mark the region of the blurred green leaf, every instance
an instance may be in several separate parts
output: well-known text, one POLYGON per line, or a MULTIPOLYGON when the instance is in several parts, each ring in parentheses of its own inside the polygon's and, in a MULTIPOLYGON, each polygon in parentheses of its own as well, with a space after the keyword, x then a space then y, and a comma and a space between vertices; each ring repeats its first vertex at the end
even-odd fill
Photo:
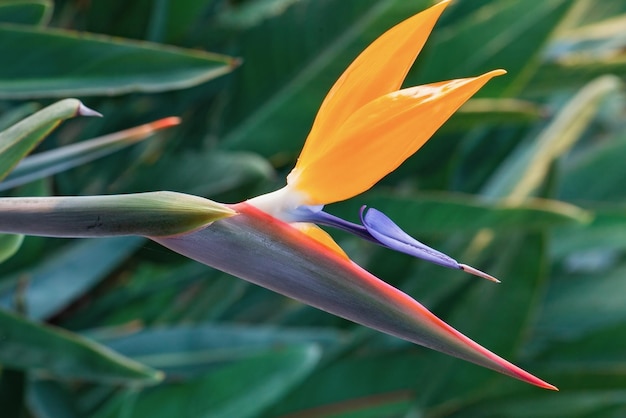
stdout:
POLYGON ((79 336, 57 328, 37 324, 0 308, 0 335, 3 342, 0 348, 0 360, 4 367, 33 371, 63 379, 75 379, 122 384, 153 384, 161 380, 162 376, 159 372, 142 365, 113 352, 100 345, 79 336))
POLYGON ((17 106, 13 107, 6 111, 0 114, 0 129, 4 130, 17 123, 21 120, 34 113, 40 109, 40 106, 36 103, 32 102, 28 102, 17 106))
POLYGON ((0 264, 15 254, 20 248, 24 238, 24 236, 22 235, 0 234, 0 264))
POLYGON ((623 157, 626 153, 626 135, 621 135, 598 144, 580 155, 571 159, 563 168, 563 178, 560 184, 559 197, 564 200, 581 202, 622 201, 626 198, 626 191, 623 180, 626 176, 626 168, 623 157), (599 175, 599 173, 611 173, 611 176, 599 175))
POLYGON ((601 102, 607 95, 614 94, 619 88, 621 84, 619 79, 613 76, 603 76, 589 83, 575 95, 550 123, 533 141, 521 144, 499 168, 483 191, 484 195, 491 198, 504 197, 513 202, 520 201, 531 195, 544 179, 553 161, 568 151, 580 138, 582 134, 591 124, 601 102))
POLYGON ((513 99, 484 99, 471 99, 456 112, 441 128, 441 132, 456 131, 464 131, 472 128, 476 126, 484 126, 488 124, 528 124, 536 122, 546 115, 546 110, 536 104, 531 102, 513 99))
POLYGON ((626 206, 620 205, 621 206, 599 208, 594 211, 594 218, 592 222, 584 226, 580 225, 560 228, 556 229, 551 243, 551 251, 552 255, 557 261, 567 257, 579 258, 582 252, 594 251, 607 254, 613 251, 626 249, 626 206))
POLYGON ((87 108, 79 101, 75 99, 65 99, 47 107, 39 111, 16 124, 0 132, 0 180, 2 180, 22 158, 26 155, 55 128, 65 119, 81 115, 92 115, 93 111, 87 108))
POLYGON ((407 401, 415 396, 415 383, 429 379, 423 357, 417 354, 421 349, 413 347, 411 353, 395 351, 349 357, 317 370, 304 383, 271 409, 266 416, 295 416, 336 417, 345 414, 362 412, 366 414, 368 410, 386 406, 402 410, 406 408, 407 401))
POLYGON ((52 12, 54 4, 51 0, 5 0, 0 6, 0 23, 10 23, 32 25, 39 25, 44 26, 49 22, 52 12))
POLYGON ((520 418, 532 417, 541 418, 560 418, 564 417, 579 418, 591 418, 600 416, 619 417, 624 411, 624 399, 626 391, 620 390, 605 391, 589 390, 576 390, 562 393, 557 396, 549 394, 524 394, 507 397, 503 399, 490 399, 451 414, 446 416, 457 418, 520 418), (623 406, 613 414, 613 406, 623 406))
POLYGON ((423 234, 444 235, 460 232, 469 233, 476 232, 484 228, 494 229, 500 232, 516 230, 541 230, 547 228, 566 225, 575 225, 589 222, 591 218, 587 212, 579 208, 556 201, 537 199, 533 199, 520 204, 490 203, 473 196, 448 193, 419 193, 412 197, 401 197, 388 193, 370 192, 351 200, 334 205, 332 211, 345 218, 357 218, 361 206, 365 205, 383 211, 391 217, 409 233, 415 235, 423 234))
POLYGON ((222 0, 178 0, 167 2, 166 11, 166 21, 163 25, 163 30, 165 37, 168 41, 173 41, 183 39, 188 32, 202 25, 202 18, 207 16, 209 11, 216 7, 219 7, 222 0))
POLYGON ((219 325, 188 326, 182 325, 175 327, 146 329, 129 335, 98 340, 118 352, 150 366, 166 372, 170 378, 174 376, 197 375, 201 373, 258 356, 260 352, 277 347, 305 344, 317 344, 320 348, 329 349, 337 348, 347 337, 333 330, 321 329, 294 329, 271 327, 254 327, 219 325))
MULTIPOLYGON (((174 416, 183 418, 190 417, 230 418, 235 416, 241 418, 257 416, 270 405, 278 401, 291 389, 297 385, 313 370, 321 354, 315 345, 303 345, 283 347, 268 351, 253 358, 247 359, 199 378, 179 383, 174 382, 156 387, 139 395, 132 408, 132 417, 141 417, 168 418, 174 416)), ((98 415, 98 418, 117 417, 116 411, 98 415)))
POLYGON ((25 311, 30 318, 45 319, 57 313, 98 283, 143 243, 143 239, 136 237, 120 237, 105 239, 80 241, 73 243, 27 271, 20 272, 11 279, 4 279, 3 284, 3 291, 0 300, 0 305, 6 308, 13 306, 14 300, 18 297, 23 300, 25 311), (20 277, 26 278, 28 284, 25 289, 17 283, 20 277), (14 287, 7 288, 10 283, 16 283, 14 287))
POLYGON ((273 170, 267 161, 251 153, 237 152, 220 152, 211 151, 201 153, 191 152, 176 156, 164 155, 156 161, 149 161, 135 168, 118 181, 125 191, 144 191, 158 189, 176 191, 203 196, 212 196, 268 178, 273 174, 273 170))
POLYGON ((51 380, 37 379, 31 379, 28 384, 27 396, 29 409, 32 414, 37 417, 47 417, 80 418, 75 402, 70 393, 57 382, 51 380))
POLYGON ((418 59, 418 71, 407 79, 408 85, 472 76, 497 68, 504 68, 509 74, 493 80, 484 87, 477 95, 481 97, 510 97, 521 92, 540 63, 540 55, 549 38, 567 13, 573 2, 569 0, 556 0, 544 2, 529 2, 525 0, 491 1, 448 27, 434 31, 433 38, 424 56, 418 59))
POLYGON ((597 59, 585 60, 576 60, 557 62, 550 62, 544 65, 530 84, 529 94, 547 94, 556 87, 563 89, 567 88, 571 89, 575 89, 583 83, 591 82, 595 78, 608 74, 622 74, 626 73, 626 59, 620 56, 618 57, 605 57, 597 59))
POLYGON ((228 73, 238 66, 238 61, 232 58, 197 50, 191 50, 80 33, 55 29, 37 29, 0 23, 0 37, 4 40, 0 46, 0 55, 14 57, 11 66, 0 67, 0 98, 19 98, 100 95, 115 95, 137 91, 155 92, 192 87, 228 73), (29 54, 20 53, 19 48, 30 44, 29 54), (65 51, 71 51, 71 54, 63 55, 65 51), (56 62, 54 67, 46 64, 56 62))
POLYGON ((577 275, 567 274, 554 280, 551 284, 545 297, 545 302, 540 316, 537 321, 537 327, 540 332, 553 338, 579 336, 603 327, 613 326, 617 323, 626 322, 626 307, 623 296, 626 287, 626 283, 623 279, 626 272, 626 267, 622 266, 602 274, 581 274, 577 275))
POLYGON ((24 403, 26 387, 26 375, 23 371, 19 370, 3 369, 0 375, 0 402, 3 407, 3 413, 5 416, 16 417, 20 417, 24 416, 24 403))

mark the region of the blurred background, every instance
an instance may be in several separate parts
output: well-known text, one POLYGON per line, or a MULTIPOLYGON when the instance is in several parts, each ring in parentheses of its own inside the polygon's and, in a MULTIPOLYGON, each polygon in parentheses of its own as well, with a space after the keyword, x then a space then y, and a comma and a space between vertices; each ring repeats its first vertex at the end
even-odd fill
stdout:
MULTIPOLYGON (((17 251, 0 265, 0 401, 3 417, 316 417, 332 418, 399 417, 626 417, 626 126, 623 83, 626 72, 626 0, 456 0, 447 8, 407 79, 406 86, 476 75, 500 67, 509 73, 490 82, 413 157, 367 193, 326 209, 354 222, 363 203, 380 209, 420 240, 503 280, 497 285, 395 253, 332 231, 334 237, 357 263, 418 299, 437 315, 474 340, 560 388, 560 393, 547 392, 451 357, 366 329, 188 260, 141 238, 75 240, 26 237, 22 243, 4 236, 4 247, 17 251)), ((35 152, 52 150, 169 116, 180 116, 183 124, 87 164, 75 156, 67 171, 2 186, 1 196, 86 195, 168 190, 190 193, 225 202, 236 202, 281 187, 300 150, 321 101, 336 78, 367 44, 398 22, 434 3, 426 0, 0 0, 0 130, 64 97, 76 97, 105 115, 102 119, 80 118, 64 122, 35 152)))

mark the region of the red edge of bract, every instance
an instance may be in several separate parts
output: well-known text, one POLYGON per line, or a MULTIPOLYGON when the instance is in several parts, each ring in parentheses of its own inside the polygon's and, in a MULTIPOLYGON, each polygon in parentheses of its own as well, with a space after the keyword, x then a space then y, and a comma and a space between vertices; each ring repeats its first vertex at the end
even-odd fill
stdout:
POLYGON ((231 205, 227 205, 236 212, 244 214, 250 214, 258 218, 262 218, 264 223, 269 224, 279 225, 284 231, 296 236, 300 239, 306 240, 318 251, 344 263, 348 263, 353 267, 360 267, 348 257, 344 257, 322 243, 312 238, 296 228, 292 227, 289 223, 283 221, 261 210, 256 207, 245 202, 231 205))
POLYGON ((436 325, 463 342, 501 366, 509 371, 508 376, 516 377, 520 380, 538 387, 555 391, 559 389, 502 358, 471 339, 442 320, 407 294, 372 275, 348 258, 342 257, 321 243, 308 236, 297 229, 292 227, 287 223, 270 215, 247 203, 245 202, 228 206, 239 213, 250 215, 262 219, 266 225, 277 225, 283 232, 307 241, 312 250, 316 250, 341 263, 346 263, 361 276, 365 273, 369 277, 378 281, 382 291, 392 300, 399 304, 406 304, 409 298, 413 307, 420 306, 421 313, 436 325))

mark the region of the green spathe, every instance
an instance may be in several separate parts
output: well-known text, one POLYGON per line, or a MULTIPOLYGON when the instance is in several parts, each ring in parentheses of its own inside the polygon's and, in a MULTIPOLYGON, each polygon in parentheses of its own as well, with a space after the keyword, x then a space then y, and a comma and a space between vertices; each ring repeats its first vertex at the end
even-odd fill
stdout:
POLYGON ((173 192, 162 191, 147 193, 101 196, 9 198, 0 199, 0 231, 7 233, 19 233, 31 235, 63 237, 96 237, 130 235, 151 236, 169 236, 189 232, 236 213, 226 205, 196 196, 173 192))

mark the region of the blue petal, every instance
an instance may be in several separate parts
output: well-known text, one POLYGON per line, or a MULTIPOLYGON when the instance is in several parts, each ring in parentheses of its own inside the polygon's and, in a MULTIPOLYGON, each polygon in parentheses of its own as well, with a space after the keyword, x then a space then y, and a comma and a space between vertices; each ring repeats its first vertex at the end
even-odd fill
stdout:
POLYGON ((361 210, 361 220, 368 233, 373 237, 381 244, 391 249, 408 254, 445 267, 460 269, 462 268, 457 261, 446 255, 429 247, 413 238, 406 233, 388 217, 381 212, 375 209, 366 209, 364 205, 361 210))
POLYGON ((325 212, 316 208, 311 208, 308 206, 300 206, 291 213, 293 219, 300 222, 309 222, 339 229, 375 243, 380 244, 367 230, 364 226, 350 222, 325 212))

